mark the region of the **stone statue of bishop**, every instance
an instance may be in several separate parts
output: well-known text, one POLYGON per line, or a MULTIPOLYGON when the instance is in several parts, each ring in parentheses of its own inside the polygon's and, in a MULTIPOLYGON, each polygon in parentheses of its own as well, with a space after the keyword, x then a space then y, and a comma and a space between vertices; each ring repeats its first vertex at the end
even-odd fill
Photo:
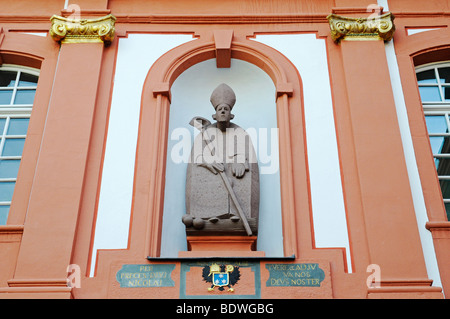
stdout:
POLYGON ((231 113, 236 101, 235 92, 226 84, 220 84, 213 92, 210 100, 215 110, 212 117, 216 122, 211 124, 208 120, 204 119, 198 127, 201 131, 194 141, 187 170, 186 185, 186 214, 182 219, 186 227, 187 234, 203 235, 242 235, 245 231, 243 224, 248 222, 253 234, 257 234, 257 225, 259 210, 259 169, 252 141, 246 131, 231 121, 235 116, 231 113), (232 197, 233 192, 237 200, 238 208, 232 197), (243 215, 239 214, 239 207, 243 215), (227 183, 232 186, 227 188, 227 183))

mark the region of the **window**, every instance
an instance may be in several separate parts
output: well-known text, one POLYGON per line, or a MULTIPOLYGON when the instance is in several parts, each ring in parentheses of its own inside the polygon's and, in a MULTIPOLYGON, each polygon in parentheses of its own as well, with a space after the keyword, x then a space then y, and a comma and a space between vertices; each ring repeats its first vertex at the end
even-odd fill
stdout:
POLYGON ((6 223, 22 155, 24 145, 30 116, 36 90, 39 72, 33 69, 8 66, 3 65, 0 69, 0 225, 5 225, 6 223))
POLYGON ((417 79, 421 98, 425 116, 426 123, 439 180, 448 220, 450 220, 450 62, 446 62, 417 68, 417 79))

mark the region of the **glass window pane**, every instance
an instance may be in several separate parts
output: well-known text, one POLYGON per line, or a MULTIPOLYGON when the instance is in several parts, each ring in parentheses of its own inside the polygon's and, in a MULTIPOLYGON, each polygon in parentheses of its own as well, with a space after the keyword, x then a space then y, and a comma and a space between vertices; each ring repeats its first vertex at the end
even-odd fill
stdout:
POLYGON ((8 215, 10 207, 9 205, 4 205, 6 206, 1 205, 3 206, 0 206, 0 225, 6 225, 8 215))
POLYGON ((33 104, 35 93, 36 90, 18 90, 16 93, 14 104, 33 104))
POLYGON ((450 221, 450 203, 445 203, 445 207, 447 215, 447 220, 450 221))
POLYGON ((14 87, 16 81, 17 73, 16 71, 0 71, 0 87, 14 87))
MULTIPOLYGON (((450 174, 450 159, 441 157, 438 160, 437 166, 436 164, 438 176, 449 176, 450 174)), ((450 190, 449 188, 448 198, 450 198, 450 190)))
POLYGON ((444 115, 438 115, 436 116, 425 116, 426 123, 428 131, 428 133, 448 133, 448 129, 446 121, 444 115))
POLYGON ((21 156, 22 154, 23 149, 25 141, 25 139, 23 138, 9 138, 5 139, 5 141, 2 156, 21 156))
POLYGON ((443 86, 444 100, 446 101, 450 101, 450 87, 446 86, 444 88, 443 86))
POLYGON ((7 131, 7 135, 26 135, 27 133, 28 126, 29 122, 29 118, 11 118, 9 124, 8 130, 7 131))
MULTIPOLYGON (((4 134, 3 133, 4 128, 6 121, 6 119, 4 118, 0 118, 0 135, 4 134)), ((1 142, 1 138, 0 140, 1 142)))
POLYGON ((0 90, 0 105, 10 105, 12 97, 13 90, 0 90))
POLYGON ((439 92, 439 87, 435 86, 437 87, 431 86, 433 87, 419 87, 419 90, 422 102, 432 102, 441 101, 441 98, 439 92))
POLYGON ((33 86, 37 86, 38 76, 33 75, 21 72, 18 86, 20 87, 33 86))
POLYGON ((15 185, 15 182, 0 182, 0 201, 4 201, 7 202, 11 201, 15 185))
POLYGON ((438 169, 440 160, 438 158, 435 158, 434 162, 435 160, 435 165, 436 169, 438 169))
POLYGON ((417 73, 417 78, 419 85, 422 84, 434 83, 437 84, 437 81, 434 69, 430 69, 432 70, 423 71, 419 73, 417 73))
POLYGON ((441 189, 442 193, 444 199, 450 199, 450 181, 448 180, 440 180, 441 189))
POLYGON ((439 68, 438 71, 441 84, 442 83, 450 83, 450 67, 446 67, 444 68, 439 68))
MULTIPOLYGON (((450 175, 450 158, 440 157, 438 157, 437 168, 437 172, 439 176, 445 176, 450 175)), ((440 148, 436 154, 440 153, 441 154, 449 154, 450 152, 450 138, 448 137, 438 137, 438 139, 440 138, 441 139, 441 143, 440 148)), ((449 193, 449 198, 450 196, 450 191, 449 193)))
POLYGON ((20 164, 20 160, 0 160, 0 178, 16 178, 17 176, 20 164))
POLYGON ((444 143, 444 137, 443 137, 437 136, 439 137, 430 137, 430 142, 433 154, 440 154, 444 143))
POLYGON ((445 138, 444 136, 444 141, 443 141, 441 150, 440 151, 441 154, 449 154, 450 152, 450 137, 446 136, 445 138))

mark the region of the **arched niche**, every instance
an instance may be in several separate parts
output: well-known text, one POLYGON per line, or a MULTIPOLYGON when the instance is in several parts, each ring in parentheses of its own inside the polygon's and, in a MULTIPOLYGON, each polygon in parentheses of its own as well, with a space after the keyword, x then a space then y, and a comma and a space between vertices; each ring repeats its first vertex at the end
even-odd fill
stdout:
MULTIPOLYGON (((130 248, 141 247, 151 257, 160 257, 163 225, 167 154, 168 150, 171 102, 177 98, 172 90, 176 79, 188 69, 202 62, 215 58, 215 43, 198 39, 179 46, 160 57, 152 67, 147 76, 143 86, 140 123, 137 150, 130 242, 130 248)), ((301 80, 295 68, 283 55, 268 46, 248 40, 233 42, 231 48, 231 58, 251 64, 267 74, 273 83, 278 133, 281 217, 284 256, 298 255, 303 246, 305 251, 313 248, 306 153, 305 148, 305 136, 301 80), (300 238, 300 232, 306 240, 300 238)), ((205 90, 208 100, 211 93, 205 90)))
POLYGON ((232 59, 230 68, 217 68, 215 59, 209 59, 192 66, 177 77, 171 88, 171 101, 169 119, 165 182, 163 222, 161 246, 161 256, 176 257, 179 251, 187 250, 186 243, 185 228, 181 221, 181 217, 185 212, 185 183, 188 158, 193 140, 198 131, 188 124, 192 116, 202 116, 212 121, 211 114, 215 112, 209 100, 212 91, 221 83, 227 83, 235 91, 237 100, 233 110, 235 117, 233 122, 244 128, 251 136, 257 154, 260 170, 260 212, 257 250, 265 252, 266 256, 283 256, 283 245, 281 217, 281 205, 276 104, 274 83, 265 72, 253 64, 242 60, 232 59))

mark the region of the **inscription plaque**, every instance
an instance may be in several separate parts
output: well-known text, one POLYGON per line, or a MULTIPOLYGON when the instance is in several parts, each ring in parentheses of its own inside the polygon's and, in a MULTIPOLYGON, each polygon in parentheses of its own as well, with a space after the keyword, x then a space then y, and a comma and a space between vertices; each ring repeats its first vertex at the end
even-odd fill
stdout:
POLYGON ((266 283, 266 287, 320 287, 320 283, 325 279, 325 272, 320 268, 318 263, 300 263, 298 264, 266 264, 266 268, 268 269, 270 276, 266 283))
POLYGON ((171 277, 171 273, 175 268, 175 264, 126 264, 116 273, 116 279, 122 288, 134 288, 157 287, 174 287, 175 284, 171 277))

